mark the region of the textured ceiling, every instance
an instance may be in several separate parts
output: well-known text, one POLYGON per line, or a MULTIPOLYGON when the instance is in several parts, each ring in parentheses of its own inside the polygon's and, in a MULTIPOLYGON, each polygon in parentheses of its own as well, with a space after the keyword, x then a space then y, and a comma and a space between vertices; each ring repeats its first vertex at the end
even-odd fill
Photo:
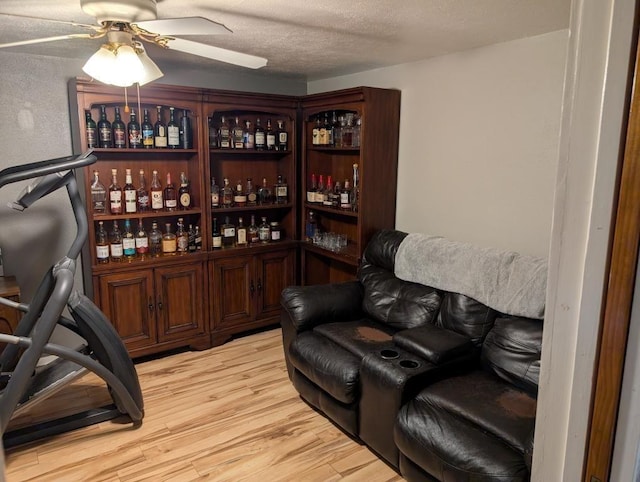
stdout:
MULTIPOLYGON (((570 0, 325 0, 314 2, 305 0, 157 0, 158 18, 202 16, 223 24, 232 30, 232 34, 212 36, 188 36, 192 40, 268 58, 268 65, 260 71, 273 75, 313 80, 414 61, 477 47, 541 34, 567 28, 569 24, 570 0)), ((79 0, 0 0, 0 13, 33 16, 56 20, 95 23, 80 8, 79 0)), ((81 28, 45 21, 0 15, 0 43, 50 36, 84 32, 81 28)), ((86 59, 100 46, 100 40, 77 39, 10 48, 9 51, 69 58, 86 59)), ((172 64, 184 67, 225 69, 232 72, 241 68, 175 51, 165 51, 152 45, 147 51, 162 69, 172 64)))

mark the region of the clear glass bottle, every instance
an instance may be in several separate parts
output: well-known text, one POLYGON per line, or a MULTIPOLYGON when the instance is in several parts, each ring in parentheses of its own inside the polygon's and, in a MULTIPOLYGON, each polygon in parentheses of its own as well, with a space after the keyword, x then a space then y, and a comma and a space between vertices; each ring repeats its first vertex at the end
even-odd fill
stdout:
POLYGON ((320 144, 320 134, 321 124, 320 117, 316 115, 315 124, 312 131, 312 145, 316 146, 320 144))
POLYGON ((258 229, 259 229, 259 239, 261 243, 267 243, 270 241, 271 237, 271 233, 270 226, 267 222, 267 218, 265 217, 261 217, 261 223, 258 229))
POLYGON ((241 180, 238 180, 234 194, 234 198, 233 199, 234 205, 238 207, 242 207, 246 206, 247 202, 247 196, 241 180))
POLYGON ((99 179, 99 173, 97 170, 93 170, 94 178, 91 187, 92 209, 94 213, 101 214, 106 212, 107 198, 106 188, 99 179))
POLYGON ((109 148, 113 147, 112 132, 112 124, 108 121, 106 112, 106 108, 105 104, 100 106, 101 110, 100 119, 98 122, 97 126, 99 142, 99 148, 109 148))
POLYGON ((127 136, 125 123, 122 121, 119 107, 117 105, 115 108, 115 117, 114 121, 112 125, 114 147, 119 148, 127 148, 127 136))
POLYGON ((163 191, 162 186, 159 180, 158 171, 154 170, 152 173, 152 181, 150 186, 151 206, 152 210, 157 212, 164 210, 163 191))
POLYGON ((189 249, 189 236, 188 231, 184 229, 184 222, 183 218, 178 218, 177 225, 176 237, 177 253, 181 255, 187 254, 189 249))
POLYGON ((212 242, 212 249, 218 249, 222 248, 222 237, 220 232, 218 228, 218 223, 217 218, 213 218, 212 242))
POLYGON ((187 210, 191 208, 192 196, 191 198, 190 184, 184 172, 180 172, 180 187, 178 191, 179 207, 183 210, 187 210))
POLYGON ((150 203, 149 192, 146 187, 146 181, 144 171, 143 169, 140 169, 139 174, 139 186, 136 192, 136 200, 137 208, 138 212, 145 212, 149 211, 150 207, 150 203))
POLYGON ((234 195, 233 188, 230 186, 228 177, 224 179, 224 184, 222 188, 222 208, 229 208, 233 206, 233 201, 234 195))
POLYGON ((277 139, 276 149, 279 151, 288 151, 288 132, 284 129, 284 120, 278 120, 277 139))
POLYGON ((276 150, 276 131, 273 130, 271 119, 269 118, 267 121, 266 132, 265 137, 266 135, 266 149, 271 151, 272 150, 276 150))
POLYGON ((345 113, 346 125, 342 129, 342 147, 348 148, 353 147, 353 113, 345 113))
POLYGON ((112 262, 122 262, 124 257, 123 252, 122 234, 121 234, 117 220, 114 220, 113 225, 113 229, 110 234, 110 253, 112 262))
POLYGON ((157 148, 166 148, 168 144, 167 133, 167 128, 163 121, 162 114, 162 106, 157 106, 157 116, 156 121, 154 125, 154 146, 157 148))
POLYGON ((126 169, 125 184, 123 188, 124 200, 124 207, 125 213, 129 214, 136 213, 137 209, 137 191, 132 182, 131 169, 126 169))
POLYGON ((244 225, 242 217, 238 217, 238 225, 236 228, 236 246, 246 246, 248 243, 248 231, 246 226, 244 225))
POLYGON ((123 210, 122 203, 122 189, 117 180, 117 169, 111 169, 112 177, 112 182, 109 188, 109 205, 111 214, 117 215, 122 214, 123 210))
POLYGON ((276 184, 274 190, 275 196, 275 200, 276 204, 284 204, 288 203, 288 183, 284 180, 282 175, 278 175, 276 184))
POLYGON ((171 223, 165 223, 165 232, 162 236, 162 252, 163 256, 169 256, 176 255, 177 249, 177 238, 175 234, 171 230, 171 223))
POLYGON ((236 117, 234 125, 232 129, 233 147, 236 149, 244 149, 243 134, 243 128, 240 122, 238 117, 236 117))
POLYGON ((359 208, 360 195, 359 180, 360 175, 359 174, 359 168, 357 163, 354 163, 352 167, 353 167, 353 181, 351 194, 351 198, 352 210, 357 212, 359 208))
POLYGON ((161 256, 162 252, 162 234, 158 227, 158 223, 154 220, 152 223, 152 227, 149 233, 149 252, 152 257, 157 257, 161 256))
POLYGON ((126 259, 130 261, 134 259, 136 255, 135 236, 132 231, 130 220, 126 218, 124 225, 124 231, 122 237, 122 241, 123 253, 126 259))
POLYGON ((229 126, 228 122, 225 116, 221 116, 221 121, 219 131, 219 147, 225 149, 232 148, 232 139, 231 130, 229 126))
POLYGON ((214 176, 211 179, 211 186, 210 190, 211 196, 211 207, 215 209, 220 207, 220 188, 217 184, 214 176))
POLYGON ((86 144, 87 148, 94 148, 98 147, 98 137, 97 124, 93 119, 90 110, 85 110, 85 128, 86 144))
POLYGON ((134 109, 132 109, 130 115, 130 120, 127 125, 129 144, 129 148, 133 149, 142 147, 142 137, 140 125, 136 118, 136 114, 134 109))
POLYGON ((255 135, 255 150, 265 150, 266 146, 266 136, 264 128, 261 126, 261 122, 260 118, 256 118, 256 123, 254 135, 255 135))
POLYGON ((250 244, 254 244, 259 242, 259 229, 255 221, 255 215, 251 214, 251 221, 250 225, 247 230, 248 236, 248 241, 250 244))
POLYGON ((243 130, 243 141, 244 149, 254 149, 255 145, 255 138, 253 129, 249 120, 245 120, 245 126, 243 130))
POLYGON ((143 122, 141 126, 141 134, 142 146, 145 148, 150 149, 154 147, 154 127, 151 123, 149 119, 149 114, 148 109, 144 109, 143 116, 143 122))
POLYGON ((98 226, 96 233, 96 256, 98 264, 105 264, 109 263, 110 252, 109 241, 107 233, 104 227, 103 221, 99 221, 98 226))
POLYGON ((320 174, 317 189, 317 190, 315 194, 314 201, 317 204, 322 204, 325 190, 324 180, 324 176, 320 174))
POLYGON ((345 179, 343 187, 340 193, 340 210, 352 210, 351 201, 351 194, 350 183, 348 179, 345 179))
POLYGON ((138 223, 135 235, 135 247, 136 255, 141 259, 145 259, 149 253, 149 238, 146 231, 145 231, 142 218, 138 219, 138 223))
POLYGON ((173 211, 177 210, 178 205, 177 194, 176 188, 172 182, 170 172, 167 172, 166 184, 163 193, 164 204, 164 208, 168 211, 173 211))
POLYGON ((180 147, 180 129, 178 124, 175 118, 175 109, 172 107, 170 107, 170 117, 169 121, 167 125, 167 145, 169 148, 176 149, 180 147))
POLYGON ((236 229, 234 225, 230 223, 230 218, 225 216, 225 222, 222 226, 222 247, 232 247, 235 245, 236 237, 236 229))

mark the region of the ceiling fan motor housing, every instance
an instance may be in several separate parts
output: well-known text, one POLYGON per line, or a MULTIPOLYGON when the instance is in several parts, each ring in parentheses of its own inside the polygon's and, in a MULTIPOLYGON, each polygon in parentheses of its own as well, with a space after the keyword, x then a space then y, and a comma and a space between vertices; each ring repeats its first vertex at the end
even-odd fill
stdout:
POLYGON ((96 18, 99 23, 108 22, 106 21, 117 22, 131 23, 158 19, 157 18, 156 0, 80 0, 81 7, 84 12, 96 18))

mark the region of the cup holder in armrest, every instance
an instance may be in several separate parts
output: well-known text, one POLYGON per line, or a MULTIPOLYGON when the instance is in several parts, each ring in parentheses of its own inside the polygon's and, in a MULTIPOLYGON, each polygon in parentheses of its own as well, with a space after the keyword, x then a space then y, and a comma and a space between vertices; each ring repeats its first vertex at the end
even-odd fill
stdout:
POLYGON ((386 360, 396 359, 399 357, 399 353, 397 351, 390 349, 384 349, 380 351, 380 353, 381 357, 386 360))
POLYGON ((399 365, 403 367, 404 368, 409 368, 414 369, 420 367, 420 363, 414 360, 404 359, 399 362, 399 365))

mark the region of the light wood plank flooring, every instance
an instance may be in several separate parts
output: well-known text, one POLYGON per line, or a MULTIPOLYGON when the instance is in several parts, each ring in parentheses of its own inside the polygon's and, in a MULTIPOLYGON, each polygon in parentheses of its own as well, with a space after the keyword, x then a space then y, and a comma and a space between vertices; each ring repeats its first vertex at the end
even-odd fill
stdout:
MULTIPOLYGON (((240 338, 206 351, 182 353, 138 364, 137 368, 145 398, 145 418, 140 428, 132 429, 130 424, 106 422, 11 450, 6 453, 6 473, 8 482, 40 480, 47 481, 182 481, 203 480, 226 481, 399 481, 404 480, 364 446, 352 440, 300 399, 288 379, 282 349, 281 330, 276 329, 240 338)), ((55 404, 73 409, 88 399, 95 403, 107 403, 109 399, 103 384, 91 375, 76 381, 55 397, 55 404)))

